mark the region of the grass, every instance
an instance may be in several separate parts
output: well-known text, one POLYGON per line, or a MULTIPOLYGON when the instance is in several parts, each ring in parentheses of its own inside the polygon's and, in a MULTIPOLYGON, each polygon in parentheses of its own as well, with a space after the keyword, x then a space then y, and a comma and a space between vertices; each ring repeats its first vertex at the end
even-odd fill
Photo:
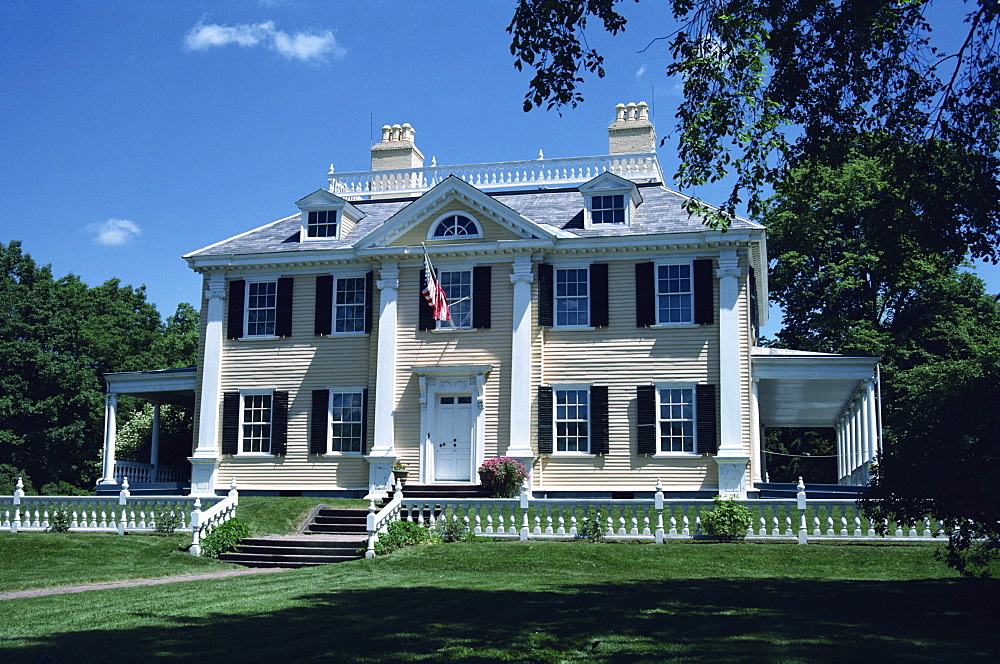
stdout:
POLYGON ((996 661, 1000 650, 993 621, 1000 610, 1000 585, 959 579, 934 556, 934 545, 813 545, 802 547, 787 543, 692 543, 473 542, 415 547, 383 558, 279 573, 3 601, 0 605, 0 661, 30 662, 47 653, 57 661, 105 661, 108 653, 127 653, 130 660, 405 662, 642 662, 695 661, 703 662, 996 661))
POLYGON ((300 524, 316 505, 323 504, 336 508, 352 508, 367 509, 370 502, 362 499, 317 498, 295 497, 244 497, 240 496, 237 516, 248 522, 254 535, 282 535, 294 533, 300 524))

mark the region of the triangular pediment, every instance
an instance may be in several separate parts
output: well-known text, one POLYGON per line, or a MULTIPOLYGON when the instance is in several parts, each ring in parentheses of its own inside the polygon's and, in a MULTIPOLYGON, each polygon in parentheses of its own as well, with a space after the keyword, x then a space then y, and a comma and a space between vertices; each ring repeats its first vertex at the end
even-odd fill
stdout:
POLYGON ((604 172, 578 187, 579 191, 586 195, 601 194, 605 192, 612 193, 616 193, 627 192, 631 198, 633 205, 637 205, 642 202, 642 198, 635 183, 610 172, 604 172))
POLYGON ((397 213, 353 245, 358 249, 394 246, 406 246, 417 245, 426 240, 432 226, 443 217, 452 213, 467 216, 477 223, 482 231, 480 236, 464 240, 460 238, 447 238, 432 241, 451 242, 478 242, 504 240, 526 240, 553 239, 555 235, 553 231, 524 217, 517 212, 455 176, 450 176, 397 213))
POLYGON ((366 214, 346 200, 324 189, 320 189, 296 201, 295 205, 304 211, 320 209, 336 209, 341 210, 348 216, 356 221, 362 219, 366 214))

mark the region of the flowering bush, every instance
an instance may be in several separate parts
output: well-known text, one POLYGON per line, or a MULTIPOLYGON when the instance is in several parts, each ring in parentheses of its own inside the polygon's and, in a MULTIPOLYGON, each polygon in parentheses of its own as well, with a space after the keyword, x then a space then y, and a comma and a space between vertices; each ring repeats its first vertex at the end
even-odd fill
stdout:
POLYGON ((396 460, 390 470, 397 471, 408 471, 408 466, 406 463, 396 460))
POLYGON ((506 457, 496 457, 485 462, 478 470, 479 475, 484 486, 491 496, 506 498, 513 497, 518 494, 523 483, 528 474, 527 470, 524 465, 514 459, 506 457))

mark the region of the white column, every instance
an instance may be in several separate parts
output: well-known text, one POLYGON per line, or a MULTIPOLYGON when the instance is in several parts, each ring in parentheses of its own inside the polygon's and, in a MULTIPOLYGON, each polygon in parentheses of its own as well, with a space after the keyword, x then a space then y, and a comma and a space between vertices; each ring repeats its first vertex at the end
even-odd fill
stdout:
POLYGON ((751 464, 751 476, 753 482, 759 482, 766 473, 767 458, 762 449, 763 432, 760 426, 759 409, 759 379, 755 377, 751 381, 750 401, 751 399, 750 422, 751 464))
POLYGON ((837 483, 840 484, 844 476, 844 449, 843 426, 842 419, 835 424, 836 443, 837 455, 837 483))
POLYGON ((740 358, 745 346, 741 341, 740 334, 738 302, 742 271, 739 266, 736 250, 720 250, 719 267, 716 273, 719 280, 719 363, 720 445, 716 460, 719 472, 719 490, 721 495, 746 497, 746 477, 748 457, 742 446, 742 387, 740 371, 740 358))
POLYGON ((199 433, 196 447, 192 456, 188 458, 192 466, 191 495, 214 495, 215 483, 219 460, 218 449, 218 438, 220 423, 221 369, 223 342, 223 324, 226 295, 226 282, 224 272, 210 275, 204 295, 207 301, 207 315, 198 409, 199 433))
POLYGON ((859 403, 856 399, 852 406, 852 419, 853 443, 853 454, 854 460, 852 468, 852 475, 862 464, 862 435, 861 428, 860 407, 859 403))
POLYGON ((114 474, 115 468, 116 428, 117 393, 111 392, 106 395, 105 410, 104 443, 103 475, 97 485, 117 485, 114 474))
POLYGON ((394 437, 394 418, 396 379, 397 322, 397 306, 399 283, 398 262, 389 261, 382 264, 376 284, 379 290, 379 316, 377 348, 373 448, 366 458, 369 463, 369 496, 378 497, 386 496, 391 487, 392 474, 391 468, 395 460, 394 437))
POLYGON ((529 255, 518 255, 515 260, 510 280, 514 286, 513 301, 511 375, 510 417, 510 442, 506 452, 507 456, 517 458, 529 468, 535 457, 530 443, 531 401, 531 329, 532 307, 532 284, 533 280, 531 259, 529 255))
POLYGON ((158 466, 159 450, 160 434, 159 430, 160 426, 160 410, 161 406, 159 402, 153 402, 153 411, 151 431, 150 462, 152 468, 149 481, 154 483, 158 481, 157 476, 158 466))
POLYGON ((872 379, 867 382, 865 398, 866 412, 866 418, 870 435, 868 455, 868 461, 874 463, 880 450, 878 450, 880 435, 876 410, 876 390, 875 381, 872 379))

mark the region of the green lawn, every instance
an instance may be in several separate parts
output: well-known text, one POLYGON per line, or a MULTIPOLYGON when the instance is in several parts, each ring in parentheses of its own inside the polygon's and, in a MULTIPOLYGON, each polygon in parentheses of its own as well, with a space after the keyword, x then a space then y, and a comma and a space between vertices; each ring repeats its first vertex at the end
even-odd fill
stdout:
MULTIPOLYGON (((556 542, 476 542, 415 547, 383 558, 281 573, 0 601, 0 662, 30 662, 47 653, 59 661, 106 661, 116 653, 125 661, 169 660, 173 661, 486 662, 652 662, 675 661, 721 662, 928 662, 997 661, 1000 654, 994 616, 1000 613, 1000 586, 995 582, 973 582, 958 578, 933 556, 934 547, 915 545, 796 545, 788 543, 673 543, 664 544, 556 542)), ((0 538, 5 568, 9 561, 6 546, 15 536, 0 538)))

